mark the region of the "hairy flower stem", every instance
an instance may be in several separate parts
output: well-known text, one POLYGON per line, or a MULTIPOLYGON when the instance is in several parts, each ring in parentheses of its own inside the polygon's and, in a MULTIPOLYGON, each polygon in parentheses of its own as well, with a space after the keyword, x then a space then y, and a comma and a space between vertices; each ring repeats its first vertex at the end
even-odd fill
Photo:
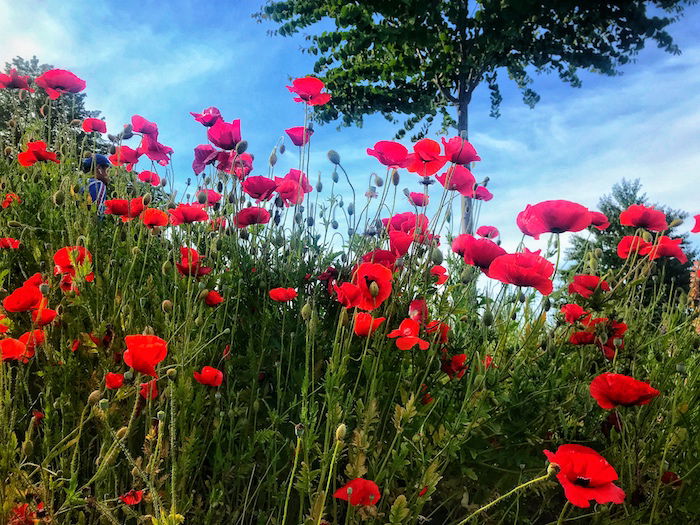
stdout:
POLYGON ((300 452, 301 444, 301 437, 297 437, 297 441, 295 449, 293 468, 290 474, 289 484, 288 484, 285 501, 282 521, 281 524, 285 525, 286 521, 287 514, 289 501, 290 497, 291 489, 293 485, 300 452))
POLYGON ((557 521, 557 525, 560 525, 564 523, 566 515, 568 512, 570 505, 569 501, 567 501, 563 507, 561 512, 557 521))
POLYGON ((335 464, 338 451, 342 444, 342 440, 336 439, 334 448, 329 469, 328 477, 326 481, 326 486, 323 495, 323 503, 319 512, 318 519, 315 525, 320 525, 322 519, 323 513, 323 509, 325 506, 325 502, 330 486, 331 481, 333 477, 333 471, 335 464))
POLYGON ((555 469, 550 468, 546 474, 517 486, 505 494, 484 506, 478 509, 466 518, 458 523, 458 525, 464 525, 472 519, 483 512, 522 489, 546 480, 555 473, 555 469))

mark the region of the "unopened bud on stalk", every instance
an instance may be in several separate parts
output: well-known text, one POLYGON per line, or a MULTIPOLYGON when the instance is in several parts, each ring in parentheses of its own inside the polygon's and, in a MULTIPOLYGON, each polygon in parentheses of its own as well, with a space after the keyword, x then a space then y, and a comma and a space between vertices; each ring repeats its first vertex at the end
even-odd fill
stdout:
POLYGON ((347 211, 348 215, 352 216, 354 214, 355 208, 354 203, 350 203, 347 208, 347 211))
POLYGON ((321 181, 319 180, 316 185, 316 191, 320 193, 323 189, 323 185, 321 181))
POLYGON ((106 399, 100 399, 99 404, 100 409, 104 411, 106 411, 109 407, 109 401, 106 399))
POLYGON ((152 199, 152 197, 150 193, 146 193, 143 197, 143 203, 146 207, 147 206, 151 203, 152 199))
POLYGON ((400 176, 397 170, 395 168, 391 175, 392 183, 394 186, 398 186, 398 185, 400 182, 400 176))
POLYGON ((50 286, 46 283, 42 283, 39 287, 41 294, 45 296, 50 292, 50 286))
POLYGON ((137 246, 133 246, 131 250, 133 256, 137 256, 140 252, 141 251, 139 247, 137 246))
POLYGON ((444 259, 442 251, 440 249, 436 247, 431 250, 431 261, 436 265, 441 265, 444 259))
POLYGON ((124 125, 123 131, 121 133, 123 139, 127 140, 133 137, 133 128, 131 124, 126 124, 128 125, 124 125))
POLYGON ((172 269, 172 264, 171 262, 166 260, 162 265, 161 268, 162 274, 167 275, 172 269))
POLYGON ((312 313, 312 308, 311 304, 307 301, 302 308, 301 313, 302 318, 306 321, 309 321, 311 317, 312 313))
POLYGON ((494 318, 490 308, 487 308, 484 312, 483 316, 482 317, 482 321, 485 326, 490 326, 493 324, 494 318))
POLYGON ((63 192, 59 190, 54 193, 52 198, 53 202, 56 206, 59 206, 63 204, 65 197, 63 192))
POLYGON ((248 146, 248 142, 245 140, 241 140, 236 146, 235 150, 238 155, 242 154, 247 150, 248 146))
POLYGON ((382 187, 384 183, 384 179, 376 174, 376 173, 373 174, 374 178, 374 182, 377 187, 382 187))
POLYGON ((683 222, 681 219, 677 218, 670 222, 669 224, 669 229, 671 229, 678 226, 683 222))
POLYGON ((300 423, 295 425, 294 429, 296 437, 299 438, 304 434, 305 429, 304 424, 300 423))
POLYGON ((164 411, 163 410, 159 410, 161 411, 158 411, 156 416, 159 421, 161 422, 165 421, 166 415, 164 411))
POLYGON ((645 241, 650 242, 653 240, 653 237, 651 233, 645 230, 646 231, 643 231, 641 235, 645 241))
POLYGON ((546 313, 547 312, 551 309, 551 300, 548 298, 550 297, 546 297, 543 304, 543 309, 546 313))
POLYGON ((44 117, 47 110, 47 105, 42 105, 39 111, 42 117, 44 117))
POLYGON ((88 400, 88 404, 91 405, 95 405, 100 400, 101 394, 99 390, 95 390, 89 395, 88 400))
POLYGON ((518 296, 518 301, 521 303, 525 303, 526 299, 526 298, 525 294, 521 291, 518 296))
POLYGON ((204 204, 207 203, 207 194, 204 192, 198 192, 197 195, 197 200, 200 204, 204 204))
POLYGON ((82 121, 79 119, 74 119, 70 121, 70 126, 78 126, 80 125, 82 121))
POLYGON ((166 374, 169 379, 171 380, 175 380, 177 376, 177 370, 174 368, 169 368, 166 374))
POLYGON ((143 328, 142 335, 155 335, 155 331, 154 330, 151 326, 147 325, 143 328))
POLYGON ((207 289, 202 289, 198 297, 200 301, 204 301, 207 296, 209 292, 209 290, 207 289))
POLYGON ((124 374, 124 379, 125 381, 130 382, 133 378, 133 373, 131 370, 127 370, 124 374))
POLYGON ((8 222, 8 226, 12 228, 21 228, 22 226, 23 225, 19 222, 15 220, 11 220, 9 221, 8 222))
POLYGON ((284 144, 281 144, 279 148, 279 150, 280 154, 284 154, 286 150, 286 148, 284 144))
POLYGON ((337 219, 336 221, 335 219, 331 221, 331 226, 333 229, 337 229, 339 225, 337 219))
POLYGON ((337 441, 342 441, 344 438, 346 434, 347 428, 345 424, 343 423, 338 426, 335 433, 335 437, 337 441))
POLYGON ((602 257, 603 253, 602 249, 600 248, 596 248, 594 251, 595 257, 598 258, 602 257))
POLYGON ((4 148, 4 154, 8 156, 12 155, 13 151, 12 147, 8 146, 4 148))
POLYGON ((331 175, 331 178, 334 183, 338 183, 339 179, 339 176, 336 170, 334 170, 331 175))
POLYGON ((16 127, 17 124, 15 119, 10 119, 8 122, 9 127, 13 127, 12 128, 16 127))
POLYGON ((340 157, 338 153, 334 150, 330 149, 327 154, 329 161, 336 165, 340 165, 340 157))
POLYGON ((25 456, 31 456, 33 452, 34 445, 32 440, 25 440, 22 446, 22 451, 25 456))

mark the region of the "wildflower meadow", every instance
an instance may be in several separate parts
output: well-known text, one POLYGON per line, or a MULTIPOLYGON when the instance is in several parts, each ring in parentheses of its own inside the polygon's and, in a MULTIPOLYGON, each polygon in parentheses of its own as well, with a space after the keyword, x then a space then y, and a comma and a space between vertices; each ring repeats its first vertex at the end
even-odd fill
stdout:
POLYGON ((339 152, 331 150, 320 167, 310 160, 315 137, 331 130, 311 127, 311 113, 333 99, 321 80, 312 76, 293 79, 287 87, 300 121, 261 159, 249 154, 245 123, 212 107, 192 112, 191 126, 201 130, 201 144, 177 157, 192 159, 192 167, 172 168, 173 149, 160 142, 158 124, 136 114, 125 124, 74 115, 75 101, 88 83, 69 70, 52 69, 34 78, 11 70, 0 75, 0 90, 13 98, 0 164, 0 524, 202 524, 261 525, 424 524, 699 523, 700 421, 699 416, 700 264, 693 267, 687 289, 662 278, 666 261, 690 264, 684 239, 669 234, 673 227, 692 236, 700 232, 700 214, 684 226, 653 206, 637 202, 613 217, 566 199, 541 201, 531 194, 502 223, 516 223, 522 234, 515 251, 503 248, 497 225, 479 223, 479 213, 494 197, 485 181, 478 181, 479 146, 460 135, 353 145, 377 166, 368 190, 354 187, 339 152), (579 262, 566 258, 560 237, 564 232, 602 232, 613 225, 623 228, 612 254, 591 246, 579 262), (454 211, 462 198, 471 205, 475 231, 463 232, 454 211), (278 170, 279 159, 291 148, 299 159, 296 169, 278 170), (549 239, 544 250, 529 250, 530 240, 549 239), (604 255, 618 262, 613 270, 599 269, 604 255), (189 177, 186 190, 176 191, 177 181, 189 177))

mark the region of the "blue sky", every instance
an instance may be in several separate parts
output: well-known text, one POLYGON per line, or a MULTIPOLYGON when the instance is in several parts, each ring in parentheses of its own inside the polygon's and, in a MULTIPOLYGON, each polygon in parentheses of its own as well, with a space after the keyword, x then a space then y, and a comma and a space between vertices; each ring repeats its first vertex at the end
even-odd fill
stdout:
MULTIPOLYGON (((160 124, 160 141, 175 148, 174 169, 180 182, 191 175, 192 148, 207 141, 204 130, 188 113, 213 105, 220 108, 226 120, 241 118, 243 135, 256 157, 256 174, 267 174, 266 159, 285 128, 303 124, 303 108, 294 102, 285 87, 290 78, 312 73, 313 57, 301 54, 302 38, 268 37, 272 25, 256 23, 251 17, 262 1, 210 2, 175 0, 166 3, 152 0, 109 2, 28 0, 24 2, 0 0, 0 60, 36 54, 41 60, 71 70, 87 81, 88 107, 102 110, 110 131, 115 132, 136 113, 160 124)), ((502 232, 505 246, 512 248, 520 239, 514 216, 529 203, 558 198, 572 200, 594 208, 599 197, 624 177, 641 179, 651 200, 700 214, 700 201, 696 190, 700 176, 700 41, 692 30, 700 26, 700 6, 694 5, 671 31, 684 54, 672 57, 651 45, 620 76, 612 78, 583 73, 583 87, 575 90, 552 76, 537 77, 534 86, 542 99, 533 111, 523 104, 516 88, 507 80, 502 84, 504 97, 500 120, 488 117, 488 92, 479 87, 470 108, 470 138, 484 160, 474 169, 478 179, 488 175, 495 198, 482 208, 480 223, 496 225, 502 232)), ((339 152, 358 190, 363 194, 370 172, 383 173, 382 166, 364 152, 378 140, 391 139, 397 129, 379 116, 368 118, 364 127, 338 130, 332 125, 315 128, 310 174, 313 181, 319 171, 327 182, 332 169, 324 154, 331 147, 339 152)), ((284 170, 297 165, 292 147, 280 160, 278 168, 284 170)), ((405 173, 399 186, 420 192, 416 176, 405 173)))

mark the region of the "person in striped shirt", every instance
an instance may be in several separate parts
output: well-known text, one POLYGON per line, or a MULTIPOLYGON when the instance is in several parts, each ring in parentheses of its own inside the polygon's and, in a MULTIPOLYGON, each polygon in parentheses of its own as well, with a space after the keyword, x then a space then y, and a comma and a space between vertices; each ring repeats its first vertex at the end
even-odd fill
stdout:
POLYGON ((110 160, 104 155, 98 154, 94 154, 86 158, 82 161, 82 171, 87 174, 91 174, 86 188, 91 198, 93 203, 97 204, 97 209, 100 216, 104 214, 108 185, 110 181, 108 170, 111 165, 110 160))

